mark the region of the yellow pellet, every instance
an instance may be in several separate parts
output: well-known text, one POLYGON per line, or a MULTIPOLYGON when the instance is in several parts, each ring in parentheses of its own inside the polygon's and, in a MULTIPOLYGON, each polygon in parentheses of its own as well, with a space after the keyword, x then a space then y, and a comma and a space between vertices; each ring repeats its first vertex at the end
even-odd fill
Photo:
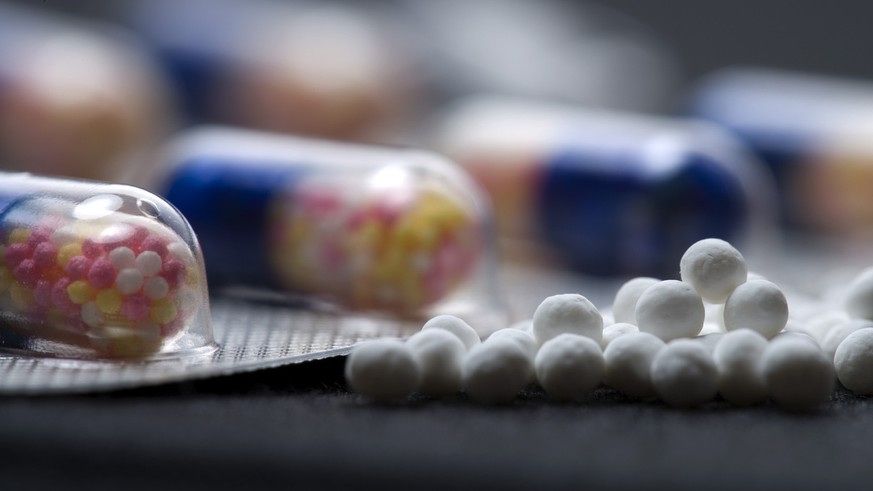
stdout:
POLYGON ((72 302, 80 305, 88 302, 95 298, 95 290, 85 281, 79 280, 70 284, 67 288, 67 292, 69 297, 72 302))
POLYGON ((10 287, 13 282, 13 278, 12 274, 8 268, 4 267, 0 267, 0 294, 6 293, 10 287))
POLYGON ((103 314, 112 314, 116 313, 120 310, 122 302, 122 295, 114 288, 109 288, 102 290, 97 293, 95 303, 103 314))
POLYGON ((82 254, 81 244, 77 243, 71 243, 63 246, 59 249, 57 262, 61 267, 65 267, 71 258, 82 254))
POLYGON ((8 240, 9 244, 16 243, 22 243, 27 241, 31 234, 31 230, 26 228, 15 228, 9 233, 8 240))
POLYGON ((165 324, 173 321, 177 315, 177 311, 175 303, 170 299, 165 298, 154 303, 151 308, 150 313, 150 320, 159 324, 165 324))
POLYGON ((33 291, 25 287, 18 282, 14 282, 10 285, 9 290, 10 296, 15 306, 21 309, 24 309, 32 305, 34 301, 33 291))

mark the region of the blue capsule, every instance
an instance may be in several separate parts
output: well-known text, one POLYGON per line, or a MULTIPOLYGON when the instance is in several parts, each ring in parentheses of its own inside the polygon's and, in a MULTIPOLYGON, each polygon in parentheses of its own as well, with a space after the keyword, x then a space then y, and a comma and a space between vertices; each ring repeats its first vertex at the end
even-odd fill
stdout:
POLYGON ((477 98, 459 106, 441 120, 436 148, 466 167, 491 195, 495 205, 498 225, 506 242, 526 241, 543 245, 558 259, 584 272, 607 275, 639 274, 675 277, 679 259, 689 245, 705 237, 718 237, 731 241, 745 240, 770 192, 766 176, 730 138, 713 128, 680 121, 586 111, 557 106, 477 98))

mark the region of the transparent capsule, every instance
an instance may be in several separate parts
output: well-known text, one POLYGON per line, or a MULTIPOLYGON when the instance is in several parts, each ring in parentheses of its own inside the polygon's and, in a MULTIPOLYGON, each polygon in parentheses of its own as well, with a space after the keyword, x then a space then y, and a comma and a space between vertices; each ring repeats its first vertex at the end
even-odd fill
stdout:
POLYGON ((124 3, 125 19, 153 49, 171 77, 190 120, 194 122, 214 121, 266 130, 340 139, 372 139, 402 119, 413 97, 414 74, 405 43, 397 39, 388 20, 367 9, 356 8, 351 3, 283 2, 256 0, 145 0, 124 3))
POLYGON ((327 304, 349 310, 378 312, 411 317, 427 317, 439 313, 455 313, 474 325, 476 319, 501 315, 500 296, 494 282, 490 212, 473 182, 460 169, 436 155, 417 151, 335 143, 231 129, 204 128, 185 133, 167 147, 164 166, 157 166, 157 174, 146 180, 154 190, 166 196, 190 221, 203 247, 211 282, 221 285, 240 285, 284 291, 317 304, 327 304))
POLYGON ((131 156, 154 142, 165 131, 171 118, 168 97, 163 78, 142 49, 126 32, 95 22, 87 22, 47 11, 3 4, 0 8, 0 168, 54 175, 109 180, 125 178, 131 156))
POLYGON ((0 173, 0 348, 65 357, 94 358, 127 358, 170 357, 211 351, 214 347, 204 269, 197 241, 185 219, 165 201, 146 191, 126 185, 115 185, 37 177, 23 173, 0 173))
POLYGON ((735 134, 759 155, 775 174, 779 189, 783 216, 787 224, 806 230, 868 236, 873 228, 873 201, 870 197, 869 184, 873 178, 873 124, 873 83, 770 70, 735 68, 716 73, 702 81, 692 97, 690 111, 693 115, 721 125, 735 134))
POLYGON ((701 238, 714 237, 748 245, 753 230, 766 234, 772 191, 767 174, 732 139, 714 127, 678 120, 586 110, 570 106, 490 98, 473 98, 452 107, 434 125, 432 147, 464 166, 491 196, 501 237, 510 256, 526 260, 531 256, 549 256, 585 272, 608 275, 644 275, 674 278, 679 260, 687 247, 701 238))

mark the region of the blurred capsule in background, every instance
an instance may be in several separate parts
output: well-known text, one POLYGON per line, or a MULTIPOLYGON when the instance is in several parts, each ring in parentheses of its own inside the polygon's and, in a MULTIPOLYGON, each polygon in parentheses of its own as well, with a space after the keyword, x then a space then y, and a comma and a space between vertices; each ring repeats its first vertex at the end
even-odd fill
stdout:
POLYGON ((156 174, 142 181, 153 190, 165 196, 189 219, 203 246, 210 280, 215 285, 280 290, 319 306, 426 319, 438 313, 459 315, 478 327, 493 330, 495 322, 505 322, 501 297, 496 285, 491 215, 476 185, 457 166, 433 154, 417 151, 338 143, 223 128, 200 128, 184 133, 168 145, 156 174))
POLYGON ((642 275, 676 277, 676 265, 687 247, 701 238, 718 237, 737 243, 749 243, 754 233, 765 235, 773 192, 768 174, 741 146, 715 127, 681 120, 588 110, 571 106, 479 96, 462 102, 448 109, 434 124, 433 148, 463 165, 492 197, 501 238, 505 244, 526 246, 507 249, 512 257, 528 259, 510 251, 540 249, 583 272, 606 275, 642 275))
POLYGON ((88 358, 120 358, 173 357, 213 351, 215 347, 212 336, 208 296, 202 257, 194 234, 185 219, 162 199, 137 187, 38 177, 23 173, 0 173, 0 349, 23 351, 27 354, 88 358))
POLYGON ((110 180, 118 179, 126 174, 133 155, 159 138, 168 128, 170 106, 164 82, 155 66, 126 32, 100 24, 82 21, 51 12, 0 4, 0 168, 46 174, 110 180))
POLYGON ((367 9, 333 3, 277 2, 258 0, 141 0, 125 3, 125 21, 150 44, 172 78, 191 122, 215 121, 261 129, 340 139, 375 139, 398 123, 412 106, 415 80, 406 43, 399 39, 389 19, 367 9))
POLYGON ((735 68, 716 73, 701 82, 692 96, 690 114, 724 126, 745 142, 769 165, 778 180, 784 218, 787 223, 802 230, 868 236, 873 232, 873 88, 873 82, 855 81, 771 70, 735 68))
POLYGON ((649 110, 668 108, 675 94, 678 65, 672 53, 653 32, 618 11, 590 3, 549 0, 399 0, 391 3, 407 19, 405 25, 414 33, 412 46, 418 50, 419 68, 433 96, 440 104, 459 97, 482 92, 549 99, 622 109, 649 110))

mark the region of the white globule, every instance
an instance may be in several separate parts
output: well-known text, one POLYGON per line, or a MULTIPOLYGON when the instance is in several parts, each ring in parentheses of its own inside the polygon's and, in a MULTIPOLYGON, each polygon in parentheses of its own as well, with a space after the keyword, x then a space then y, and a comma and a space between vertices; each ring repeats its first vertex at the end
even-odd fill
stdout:
MULTIPOLYGON (((485 341, 485 343, 491 342, 498 339, 507 339, 518 344, 529 356, 532 365, 538 349, 538 345, 532 334, 520 329, 507 328, 498 330, 491 334, 485 341)), ((535 382, 535 373, 532 366, 529 378, 528 382, 535 382)))
POLYGON ((640 332, 636 325, 624 322, 620 322, 604 327, 601 343, 600 342, 601 348, 605 349, 611 341, 623 335, 633 333, 640 332))
POLYGON ((535 359, 535 369, 538 382, 549 395, 556 400, 567 401, 581 398, 589 393, 599 385, 604 372, 604 360, 600 345, 588 337, 566 333, 555 337, 544 343, 539 350, 535 359))
POLYGON ((649 277, 636 277, 626 282, 620 287, 615 296, 612 308, 615 323, 627 323, 637 325, 635 311, 637 302, 641 294, 649 287, 660 282, 661 280, 649 277))
POLYGON ((729 243, 720 239, 709 238, 698 241, 687 249, 680 261, 680 275, 682 280, 692 286, 701 296, 705 300, 712 303, 723 303, 735 288, 747 280, 747 267, 743 256, 729 243))
POLYGON ((517 395, 529 382, 532 369, 532 363, 529 356, 519 344, 509 339, 497 339, 477 345, 466 354, 462 370, 463 386, 470 398, 476 402, 494 404, 511 402, 517 395))
POLYGON ((701 344, 689 339, 678 339, 669 343, 657 355, 652 362, 651 373, 652 384, 658 397, 669 405, 676 407, 689 407, 698 405, 713 399, 718 390, 718 371, 712 357, 707 349, 701 344))
POLYGON ((709 353, 712 354, 723 337, 724 337, 725 333, 721 332, 715 332, 711 333, 702 334, 690 339, 698 343, 705 348, 706 348, 709 353))
POLYGON ((768 344, 767 339, 755 331, 747 329, 739 329, 723 335, 713 353, 713 359, 718 370, 719 392, 726 401, 732 404, 740 406, 746 406, 760 402, 766 399, 768 394, 767 386, 760 368, 761 358, 768 344))
POLYGON ((851 318, 859 318, 873 320, 873 267, 864 270, 850 282, 844 300, 844 308, 851 318))
POLYGON ((650 375, 652 362, 659 351, 665 347, 664 341, 654 335, 647 333, 638 332, 621 336, 613 340, 604 351, 604 380, 606 384, 621 393, 631 398, 644 399, 652 398, 655 394, 650 375))
POLYGON ((807 319, 805 323, 805 331, 815 338, 821 345, 829 331, 835 326, 850 319, 844 311, 834 310, 827 310, 807 319))
POLYGON ((577 294, 561 294, 548 297, 541 302, 535 311, 533 317, 533 333, 539 345, 560 334, 567 333, 582 335, 590 338, 599 343, 602 337, 603 325, 603 319, 600 313, 592 303, 584 296, 577 294))
POLYGON ((802 334, 784 333, 770 341, 761 358, 761 370, 768 388, 770 398, 781 406, 791 409, 808 409, 816 406, 825 401, 833 391, 835 374, 833 363, 818 346, 813 339, 802 334))
POLYGON ((698 334, 702 328, 705 316, 705 310, 703 302, 699 294, 689 284, 676 280, 665 280, 647 288, 640 297, 636 305, 636 313, 637 325, 640 331, 653 334, 666 341, 684 337, 692 337, 698 334))
POLYGON ((744 328, 752 329, 769 339, 779 333, 785 326, 788 320, 789 313, 788 304, 785 296, 779 287, 773 283, 766 280, 753 280, 738 286, 730 295, 725 303, 723 315, 725 328, 729 331, 744 328))
POLYGON ((844 339, 837 349, 834 358, 834 365, 837 376, 841 384, 853 392, 864 395, 873 395, 873 328, 864 328, 853 332, 844 339))
POLYGON ((477 331, 464 321, 456 316, 450 315, 438 315, 427 321, 422 328, 422 330, 431 329, 442 329, 452 333, 462 341, 468 351, 481 343, 481 339, 477 331))
POLYGON ((420 382, 420 368, 410 349, 401 340, 387 338, 363 342, 353 347, 346 361, 345 370, 345 377, 352 390, 375 400, 386 401, 405 398, 417 390, 420 382))
POLYGON ((873 327, 873 321, 862 319, 851 319, 853 320, 844 321, 832 326, 825 335, 821 343, 822 349, 829 359, 833 360, 837 349, 844 339, 852 333, 861 329, 873 327))
POLYGON ((461 370, 466 348, 458 337, 447 331, 440 329, 429 329, 417 332, 406 341, 406 345, 410 349, 420 368, 421 378, 418 391, 424 394, 437 397, 452 396, 462 390, 461 370))

